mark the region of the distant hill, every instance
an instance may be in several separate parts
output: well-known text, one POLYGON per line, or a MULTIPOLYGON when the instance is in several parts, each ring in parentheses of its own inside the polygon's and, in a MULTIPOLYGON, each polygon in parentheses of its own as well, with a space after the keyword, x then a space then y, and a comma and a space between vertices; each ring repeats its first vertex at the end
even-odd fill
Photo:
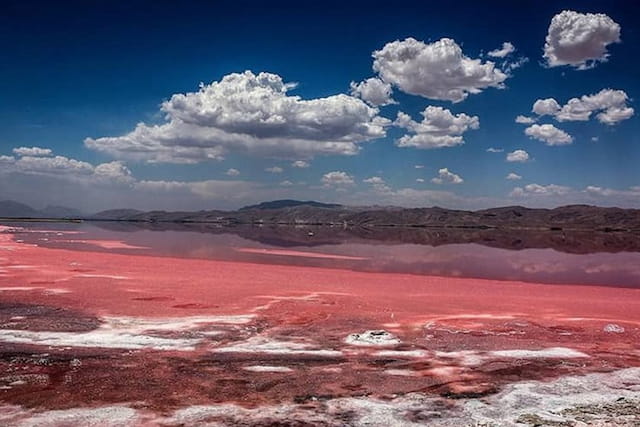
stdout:
POLYGON ((246 206, 239 209, 240 211, 256 209, 264 210, 265 209, 277 209, 294 207, 301 206, 308 206, 320 208, 325 208, 330 209, 343 207, 339 204, 331 204, 323 203, 315 201, 302 201, 287 199, 265 202, 254 205, 246 206))
POLYGON ((138 210, 132 209, 113 209, 111 210, 107 210, 96 213, 88 217, 88 219, 101 220, 118 220, 122 218, 128 218, 144 212, 138 210))
POLYGON ((9 217, 30 218, 38 216, 38 211, 34 209, 27 205, 13 201, 9 200, 0 201, 0 217, 9 217))
POLYGON ((81 218, 85 215, 79 210, 62 206, 48 206, 38 212, 46 218, 69 218, 74 219, 81 218))
MULTIPOLYGON (((129 221, 153 223, 196 223, 226 225, 253 224, 308 225, 320 225, 369 228, 378 227, 485 229, 551 230, 556 231, 565 230, 631 231, 640 233, 640 209, 607 208, 584 205, 565 206, 552 209, 535 209, 518 206, 501 207, 476 211, 454 210, 435 207, 425 208, 371 207, 351 207, 335 204, 328 204, 312 201, 277 200, 244 207, 236 211, 213 210, 192 212, 142 211, 131 209, 118 209, 104 211, 84 218, 89 220, 112 221, 129 221)), ((6 201, 0 203, 0 217, 66 218, 74 212, 65 208, 49 208, 48 216, 46 210, 38 211, 19 203, 6 201)))
POLYGON ((159 211, 143 212, 132 210, 116 210, 103 212, 95 215, 90 219, 148 222, 207 223, 226 225, 251 224, 312 225, 320 225, 358 227, 399 227, 432 228, 558 230, 640 231, 640 210, 634 209, 608 208, 584 205, 575 205, 559 207, 554 209, 534 209, 517 206, 502 207, 475 211, 454 210, 441 208, 353 207, 315 202, 304 202, 292 200, 279 200, 245 207, 236 211, 225 211, 171 212, 159 211))
POLYGON ((79 210, 61 206, 48 206, 41 210, 37 210, 25 204, 9 200, 0 201, 0 217, 7 218, 39 218, 62 219, 76 219, 81 218, 85 215, 79 210))

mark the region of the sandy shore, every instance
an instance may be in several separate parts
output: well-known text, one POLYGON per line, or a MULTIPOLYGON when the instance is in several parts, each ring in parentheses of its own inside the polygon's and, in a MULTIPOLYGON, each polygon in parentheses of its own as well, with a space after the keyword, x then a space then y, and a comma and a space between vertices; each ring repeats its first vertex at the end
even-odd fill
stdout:
MULTIPOLYGON (((104 425, 235 423, 243 419, 258 425, 294 418, 315 425, 367 425, 385 425, 498 423, 583 422, 571 409, 583 405, 614 405, 605 410, 635 421, 638 414, 619 415, 640 394, 640 360, 640 290, 608 287, 547 285, 516 282, 348 271, 344 270, 132 255, 44 248, 15 241, 11 228, 0 228, 0 373, 0 421, 11 425, 46 420, 81 425, 92 419, 104 425), (534 400, 517 397, 527 387, 534 400), (600 392, 585 392, 599 383, 600 392)), ((118 242, 100 241, 101 248, 119 247, 118 242)))

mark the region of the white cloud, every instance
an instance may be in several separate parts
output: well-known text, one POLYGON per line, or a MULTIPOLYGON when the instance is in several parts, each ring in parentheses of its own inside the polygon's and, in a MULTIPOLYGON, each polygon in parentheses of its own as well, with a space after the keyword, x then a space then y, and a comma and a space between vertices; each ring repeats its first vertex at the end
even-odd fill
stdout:
POLYGON ((126 183, 130 183, 134 181, 131 171, 126 167, 124 163, 120 161, 112 161, 114 162, 105 163, 95 166, 94 171, 94 175, 99 179, 113 182, 126 183))
POLYGON ((283 180, 285 181, 281 181, 279 185, 282 186, 286 187, 294 185, 293 184, 292 182, 288 180, 283 180))
POLYGON ((501 148, 490 147, 486 149, 487 152, 494 153, 500 153, 505 151, 503 150, 505 149, 501 148))
POLYGON ((625 107, 621 108, 617 107, 611 107, 597 115, 597 119, 602 123, 609 125, 614 125, 621 121, 626 120, 633 116, 634 112, 634 109, 630 107, 625 107))
POLYGON ((343 171, 332 171, 323 175, 321 181, 327 188, 332 186, 337 187, 350 185, 354 184, 354 180, 352 176, 347 173, 343 171))
POLYGON ((544 196, 553 196, 564 195, 568 194, 571 189, 569 187, 552 184, 546 185, 542 185, 533 183, 535 184, 529 184, 523 187, 518 187, 514 188, 510 194, 510 196, 515 197, 524 197, 529 195, 544 196))
POLYGON ((151 162, 192 163, 221 158, 229 151, 269 157, 296 158, 320 155, 352 155, 358 152, 360 143, 385 136, 385 128, 391 121, 378 116, 378 110, 369 106, 360 99, 343 94, 307 100, 286 94, 296 85, 286 83, 277 74, 245 72, 226 75, 221 80, 200 87, 200 91, 184 94, 176 94, 162 104, 162 110, 167 120, 165 124, 151 126, 141 123, 130 133, 120 137, 86 138, 85 146, 118 157, 151 162))
POLYGON ((378 78, 370 78, 359 83, 351 82, 350 87, 351 91, 350 92, 352 96, 355 96, 363 100, 374 107, 388 105, 397 103, 392 98, 392 88, 391 84, 384 82, 378 78))
POLYGON ((523 163, 528 161, 530 158, 529 154, 524 150, 519 149, 512 152, 508 153, 506 157, 506 161, 511 162, 519 162, 523 163))
POLYGON ((627 103, 629 99, 627 95, 623 90, 604 89, 597 93, 590 95, 584 95, 579 98, 572 98, 565 105, 560 106, 556 100, 552 98, 544 99, 538 99, 533 106, 532 111, 540 116, 547 115, 553 116, 557 120, 561 122, 568 121, 588 121, 591 117, 592 113, 600 112, 596 117, 601 123, 612 125, 616 124, 633 116, 634 112, 633 108, 629 107, 627 103))
POLYGON ((22 156, 29 156, 33 157, 48 156, 52 155, 52 149, 37 147, 19 147, 12 150, 15 155, 22 156))
POLYGON ((564 131, 550 124, 545 124, 541 125, 535 124, 526 128, 524 133, 531 138, 546 142, 546 145, 552 146, 572 144, 574 138, 564 131))
POLYGON ((513 44, 509 42, 503 42, 502 47, 499 49, 493 50, 488 52, 488 55, 492 57, 503 58, 515 51, 515 48, 513 44))
POLYGON ((522 178, 522 176, 517 174, 513 172, 510 172, 505 178, 505 179, 510 180, 521 180, 522 178))
POLYGON ((604 14, 585 14, 566 10, 553 17, 546 36, 543 56, 546 60, 549 67, 568 65, 582 70, 594 67, 597 63, 606 61, 608 57, 607 46, 612 43, 620 42, 620 25, 615 22, 608 16, 604 14))
POLYGON ((492 61, 483 62, 479 59, 472 59, 464 55, 461 48, 454 40, 446 38, 428 44, 413 38, 408 38, 402 41, 397 40, 386 44, 382 49, 373 52, 374 63, 373 68, 379 75, 382 80, 393 85, 406 93, 432 99, 459 102, 465 100, 469 94, 476 94, 489 87, 503 88, 508 75, 497 67, 492 61))
POLYGON ((460 184, 465 181, 458 175, 449 171, 448 168, 441 168, 438 172, 438 176, 431 180, 433 183, 440 184, 448 183, 453 184, 460 184))
POLYGON ((505 61, 501 66, 504 70, 504 72, 508 74, 507 75, 511 76, 511 72, 521 67, 529 61, 529 58, 525 57, 521 57, 517 59, 512 61, 505 61))
POLYGON ((238 169, 232 168, 230 168, 224 173, 228 176, 236 176, 240 175, 240 171, 238 169))
POLYGON ((516 123, 523 124, 530 124, 535 123, 536 120, 533 118, 526 116, 522 115, 518 115, 515 120, 516 123))
POLYGON ((265 171, 271 173, 278 174, 283 172, 283 168, 276 166, 272 166, 274 167, 265 168, 265 171))
POLYGON ((61 156, 49 157, 40 157, 24 156, 17 159, 14 164, 15 168, 19 171, 25 173, 52 175, 81 176, 86 176, 94 174, 94 167, 89 163, 61 156))
POLYGON ((479 120, 477 116, 469 116, 463 113, 453 115, 450 110, 441 107, 429 106, 422 112, 423 118, 422 122, 416 122, 407 114, 402 112, 398 112, 394 125, 408 130, 409 134, 403 136, 395 142, 398 147, 414 147, 424 149, 447 147, 451 147, 464 144, 462 134, 471 129, 479 129, 479 120))
POLYGON ((36 147, 25 149, 21 147, 12 151, 21 156, 17 158, 10 156, 0 156, 0 163, 5 166, 0 172, 27 175, 35 175, 86 184, 102 184, 106 183, 117 184, 127 184, 132 182, 131 171, 121 162, 117 161, 95 165, 90 163, 58 155, 54 156, 52 150, 36 147), (36 156, 24 154, 26 153, 36 154, 36 156))
POLYGON ((383 178, 376 176, 374 176, 363 180, 363 182, 373 184, 384 184, 385 182, 383 178))
POLYGON ((375 190, 379 192, 386 192, 391 191, 391 189, 386 183, 384 179, 378 176, 374 176, 363 180, 363 182, 371 184, 374 189, 375 190))
POLYGON ((550 115, 555 116, 560 109, 561 108, 557 101, 553 98, 549 98, 545 99, 540 99, 536 100, 533 106, 532 111, 536 114, 541 115, 539 116, 550 115))
POLYGON ((416 182, 420 183, 424 183, 425 181, 425 180, 421 178, 417 178, 416 181, 416 182))
POLYGON ((597 136, 593 136, 592 138, 591 136, 591 141, 593 142, 597 142, 599 141, 599 137, 597 136))
POLYGON ((423 169, 424 167, 424 165, 421 165, 417 164, 419 165, 414 165, 414 168, 417 169, 423 169))
POLYGON ((302 160, 297 160, 293 162, 292 162, 291 166, 295 168, 308 168, 310 165, 310 163, 306 161, 302 160))

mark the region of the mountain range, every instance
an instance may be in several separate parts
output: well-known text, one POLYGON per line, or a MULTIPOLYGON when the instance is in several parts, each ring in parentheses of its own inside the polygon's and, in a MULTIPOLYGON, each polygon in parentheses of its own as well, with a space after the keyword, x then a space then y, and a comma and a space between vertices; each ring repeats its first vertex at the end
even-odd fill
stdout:
POLYGON ((244 207, 235 211, 207 210, 194 212, 182 211, 142 211, 130 209, 119 209, 103 211, 92 215, 83 214, 76 210, 62 207, 48 207, 42 210, 37 210, 23 204, 11 201, 0 202, 0 218, 60 218, 99 221, 122 221, 156 223, 204 223, 224 225, 257 224, 304 225, 315 225, 370 228, 377 227, 449 228, 490 229, 500 228, 538 230, 586 230, 640 232, 640 210, 582 205, 572 205, 549 209, 538 209, 515 206, 494 208, 475 211, 455 210, 433 207, 427 208, 371 207, 356 207, 310 201, 278 200, 244 207))

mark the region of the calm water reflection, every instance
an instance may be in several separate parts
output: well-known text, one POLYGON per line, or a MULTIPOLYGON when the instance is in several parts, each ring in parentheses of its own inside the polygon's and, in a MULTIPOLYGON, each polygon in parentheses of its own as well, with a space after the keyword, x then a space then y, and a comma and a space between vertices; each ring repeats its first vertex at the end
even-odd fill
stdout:
POLYGON ((507 233, 485 230, 402 229, 348 230, 337 228, 253 227, 220 228, 197 225, 192 226, 112 223, 50 224, 19 224, 39 233, 25 232, 17 234, 17 238, 46 247, 183 257, 338 268, 360 271, 391 272, 537 282, 640 287, 640 236, 612 233, 515 232, 507 233), (85 242, 92 240, 114 240, 142 248, 106 248, 85 242), (315 254, 361 259, 318 258, 315 254), (54 231, 77 231, 79 234, 59 234, 54 231))

